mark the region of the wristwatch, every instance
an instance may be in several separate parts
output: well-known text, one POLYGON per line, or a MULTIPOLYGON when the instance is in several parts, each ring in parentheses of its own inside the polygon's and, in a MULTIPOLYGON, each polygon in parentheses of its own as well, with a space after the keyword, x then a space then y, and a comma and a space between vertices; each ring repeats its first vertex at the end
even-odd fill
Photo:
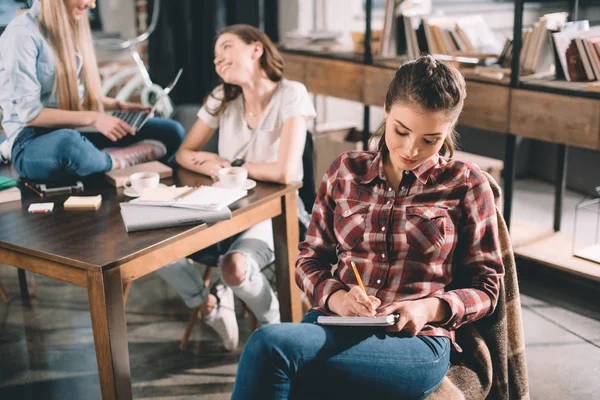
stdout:
POLYGON ((245 165, 245 160, 243 159, 235 159, 231 164, 231 166, 236 167, 241 167, 244 163, 245 165))

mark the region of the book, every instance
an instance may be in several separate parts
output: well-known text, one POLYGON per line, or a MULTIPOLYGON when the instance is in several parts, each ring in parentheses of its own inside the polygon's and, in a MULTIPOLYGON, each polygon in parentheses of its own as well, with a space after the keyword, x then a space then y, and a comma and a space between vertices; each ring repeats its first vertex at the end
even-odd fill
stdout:
POLYGON ((317 323, 321 325, 357 326, 393 326, 399 319, 399 314, 391 314, 387 316, 369 317, 355 317, 327 316, 319 316, 317 319, 317 323))
POLYGON ((101 194, 96 196, 71 196, 65 201, 63 205, 65 210, 98 210, 102 202, 102 198, 101 194))
POLYGON ((457 19, 456 24, 460 30, 467 38, 476 53, 489 54, 500 54, 503 46, 481 15, 471 15, 457 19))
POLYGON ((0 176, 0 190, 2 190, 17 186, 17 181, 14 179, 2 176, 0 176))
POLYGON ((247 195, 247 190, 239 189, 230 189, 207 186, 200 186, 191 188, 175 188, 179 190, 174 192, 172 188, 160 188, 146 189, 139 198, 130 202, 141 205, 175 207, 211 211, 217 211, 231 204, 247 195))
POLYGON ((21 192, 19 188, 17 187, 8 187, 8 188, 0 190, 0 203, 4 203, 21 200, 21 192))
POLYGON ((169 207, 138 205, 131 203, 120 203, 120 210, 125 226, 127 232, 134 232, 180 226, 195 225, 206 223, 214 223, 223 220, 231 219, 232 215, 230 209, 226 207, 216 211, 207 211, 169 207))
POLYGON ((157 172, 159 175, 161 180, 172 176, 172 168, 158 161, 151 161, 153 162, 144 163, 121 169, 113 170, 104 174, 107 181, 116 187, 123 187, 125 183, 129 178, 131 174, 139 172, 157 172))

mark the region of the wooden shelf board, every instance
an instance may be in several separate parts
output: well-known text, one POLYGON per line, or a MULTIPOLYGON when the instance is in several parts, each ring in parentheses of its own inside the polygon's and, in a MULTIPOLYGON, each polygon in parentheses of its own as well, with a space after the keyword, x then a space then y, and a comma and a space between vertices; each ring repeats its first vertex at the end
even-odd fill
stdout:
POLYGON ((513 238, 513 247, 515 256, 534 261, 553 268, 599 282, 600 282, 600 264, 582 259, 576 257, 572 255, 572 236, 561 232, 554 232, 550 229, 539 227, 534 224, 523 221, 516 221, 513 219, 511 225, 511 238, 513 238))

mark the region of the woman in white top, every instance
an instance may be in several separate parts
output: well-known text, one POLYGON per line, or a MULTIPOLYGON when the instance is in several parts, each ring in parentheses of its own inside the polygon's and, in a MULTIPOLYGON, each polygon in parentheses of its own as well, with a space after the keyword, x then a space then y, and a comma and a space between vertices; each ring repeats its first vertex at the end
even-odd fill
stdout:
MULTIPOLYGON (((176 157, 179 165, 217 180, 219 169, 233 165, 245 168, 252 179, 285 184, 302 180, 302 156, 305 143, 307 124, 316 114, 303 84, 283 79, 283 59, 271 41, 263 32, 249 25, 235 25, 224 28, 220 33, 215 45, 215 61, 216 71, 222 81, 208 97, 198 114, 198 120, 189 132, 176 157), (200 151, 219 127, 218 154, 200 151)), ((271 221, 264 221, 242 233, 196 255, 199 261, 205 261, 207 256, 212 256, 214 262, 218 262, 225 285, 217 285, 212 292, 206 288, 198 271, 185 260, 180 260, 160 270, 159 274, 180 293, 189 308, 202 306, 208 324, 214 328, 221 337, 227 350, 234 350, 238 341, 238 330, 233 307, 233 293, 244 301, 263 325, 280 322, 278 301, 261 269, 273 260, 274 248, 271 221)))

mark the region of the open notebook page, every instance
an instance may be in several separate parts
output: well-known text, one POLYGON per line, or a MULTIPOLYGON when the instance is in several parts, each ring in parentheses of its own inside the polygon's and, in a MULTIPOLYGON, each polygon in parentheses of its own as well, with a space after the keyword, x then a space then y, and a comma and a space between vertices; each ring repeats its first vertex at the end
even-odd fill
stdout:
POLYGON ((177 206, 186 207, 219 210, 244 197, 247 195, 247 190, 219 188, 208 186, 203 186, 198 189, 183 197, 177 202, 177 206))
POLYGON ((163 201, 168 202, 174 200, 178 196, 190 190, 190 187, 187 186, 181 187, 170 186, 170 187, 147 188, 143 190, 142 194, 139 198, 140 201, 163 201))

